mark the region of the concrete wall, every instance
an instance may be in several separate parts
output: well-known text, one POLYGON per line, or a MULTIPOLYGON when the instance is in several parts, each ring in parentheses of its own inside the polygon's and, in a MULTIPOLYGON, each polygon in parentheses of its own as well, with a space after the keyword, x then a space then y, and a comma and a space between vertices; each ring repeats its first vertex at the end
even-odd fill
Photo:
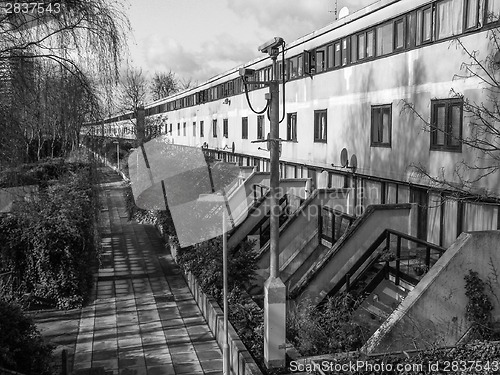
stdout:
MULTIPOLYGON (((283 272, 286 268, 286 273, 284 281, 299 268, 305 258, 311 254, 319 244, 318 230, 318 226, 320 211, 322 206, 329 206, 337 209, 346 208, 348 191, 347 189, 317 189, 285 223, 280 227, 279 250, 279 259, 280 271, 283 272)), ((257 273, 264 281, 269 275, 269 245, 262 250, 258 265, 258 269, 257 273)))
POLYGON ((471 325, 465 317, 465 309, 468 299, 465 294, 465 283, 464 276, 468 274, 470 269, 477 272, 482 280, 490 283, 492 290, 486 290, 494 307, 493 316, 495 322, 500 321, 500 280, 499 276, 500 258, 499 244, 500 240, 500 231, 462 233, 393 313, 389 317, 368 341, 362 350, 367 353, 377 353, 429 347, 433 345, 444 346, 455 345, 467 331, 471 325))
POLYGON ((316 304, 326 297, 333 286, 341 280, 353 265, 375 241, 385 229, 391 229, 405 233, 413 233, 415 224, 411 214, 411 205, 386 205, 370 206, 369 210, 340 238, 323 258, 313 266, 291 291, 296 303, 307 299, 316 304))
MULTIPOLYGON (((203 293, 196 280, 190 272, 187 276, 188 285, 203 315, 216 339, 219 346, 222 349, 224 341, 224 323, 223 319, 224 315, 222 310, 213 297, 209 297, 203 293)), ((230 355, 230 364, 232 373, 236 375, 262 375, 262 373, 239 337, 231 323, 229 321, 228 328, 228 340, 230 355)))

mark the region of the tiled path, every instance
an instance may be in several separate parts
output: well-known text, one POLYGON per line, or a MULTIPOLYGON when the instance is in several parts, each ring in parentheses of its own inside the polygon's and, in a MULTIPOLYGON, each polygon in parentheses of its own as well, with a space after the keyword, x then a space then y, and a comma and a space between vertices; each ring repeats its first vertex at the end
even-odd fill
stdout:
POLYGON ((206 374, 222 374, 222 356, 218 346, 170 253, 165 250, 154 227, 130 222, 125 208, 122 185, 109 170, 104 170, 105 176, 103 194, 102 228, 103 248, 102 265, 96 277, 95 301, 81 311, 75 349, 73 369, 75 374, 80 370, 92 367, 103 367, 107 370, 113 370, 113 374, 133 375, 206 374))

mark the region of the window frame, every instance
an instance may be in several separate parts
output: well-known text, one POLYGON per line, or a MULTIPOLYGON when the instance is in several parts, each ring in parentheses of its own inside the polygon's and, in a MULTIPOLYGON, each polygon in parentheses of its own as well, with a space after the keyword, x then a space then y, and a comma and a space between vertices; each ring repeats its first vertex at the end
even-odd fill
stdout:
MULTIPOLYGON (((488 9, 490 2, 491 1, 495 1, 493 0, 485 0, 484 5, 484 25, 488 25, 488 26, 500 23, 500 17, 496 20, 488 21, 489 17, 488 16, 488 9)), ((497 1, 499 0, 496 0, 497 1)))
POLYGON ((212 119, 212 136, 213 138, 217 138, 217 119, 212 119))
POLYGON ((287 141, 296 142, 297 142, 297 112, 290 112, 292 113, 287 113, 287 141), (294 123, 290 123, 292 118, 296 119, 295 120, 294 123))
POLYGON ((466 32, 478 29, 480 26, 480 0, 464 0, 463 25, 463 32, 466 32), (468 27, 467 27, 469 16, 469 5, 470 1, 476 1, 475 17, 476 19, 475 25, 468 27))
POLYGON ((391 104, 373 105, 371 107, 371 118, 370 135, 371 139, 370 146, 375 147, 392 148, 392 102, 391 104), (387 129, 388 135, 388 142, 379 141, 375 141, 374 138, 375 129, 374 126, 375 124, 374 120, 376 115, 381 115, 383 120, 383 114, 385 110, 389 110, 389 118, 388 131, 387 129))
POLYGON ((406 17, 399 17, 394 20, 393 33, 393 52, 401 51, 405 49, 406 45, 406 17), (400 47, 397 46, 398 28, 398 24, 402 23, 402 46, 400 47))
POLYGON ((228 138, 228 118, 224 118, 223 121, 223 138, 228 138))
POLYGON ((248 139, 248 117, 242 117, 242 139, 248 139))
POLYGON ((315 144, 316 143, 327 143, 327 132, 328 126, 327 128, 328 122, 327 109, 323 109, 319 110, 314 110, 314 132, 313 136, 315 144), (316 120, 321 118, 324 113, 325 122, 324 127, 325 125, 324 132, 319 131, 324 129, 318 129, 319 121, 316 120), (324 137, 321 135, 324 134, 324 137))
POLYGON ((430 151, 436 151, 455 152, 462 153, 462 147, 463 123, 463 98, 451 98, 447 99, 435 99, 431 100, 431 110, 430 133, 430 151), (460 106, 460 115, 459 134, 458 145, 451 145, 454 124, 451 123, 451 115, 452 107, 460 106), (437 121, 438 108, 444 106, 445 110, 445 116, 444 145, 437 145, 437 132, 439 131, 436 125, 437 121))
POLYGON ((264 125, 265 127, 264 120, 264 115, 257 115, 257 140, 264 139, 264 125))

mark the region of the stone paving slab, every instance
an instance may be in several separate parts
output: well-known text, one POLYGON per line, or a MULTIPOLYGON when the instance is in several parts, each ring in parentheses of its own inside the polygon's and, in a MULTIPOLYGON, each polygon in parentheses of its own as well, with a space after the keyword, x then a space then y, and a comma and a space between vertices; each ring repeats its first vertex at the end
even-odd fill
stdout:
POLYGON ((95 276, 94 301, 81 310, 79 315, 63 325, 73 330, 74 354, 73 369, 75 374, 91 367, 104 367, 108 374, 121 375, 222 374, 222 354, 191 293, 180 270, 164 246, 154 226, 129 222, 123 195, 123 185, 109 169, 105 169, 102 196, 102 265, 95 276))

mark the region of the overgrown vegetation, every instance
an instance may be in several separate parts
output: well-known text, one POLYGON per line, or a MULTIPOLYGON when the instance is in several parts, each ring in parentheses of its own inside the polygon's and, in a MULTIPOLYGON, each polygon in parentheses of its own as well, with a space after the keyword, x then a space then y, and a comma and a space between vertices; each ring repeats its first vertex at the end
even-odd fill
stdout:
POLYGON ((327 302, 322 306, 317 307, 308 302, 298 306, 290 312, 287 321, 287 334, 288 338, 294 345, 297 350, 304 356, 311 356, 329 353, 335 353, 356 350, 360 348, 366 340, 366 331, 363 327, 352 320, 352 314, 358 306, 358 301, 354 299, 349 293, 331 298, 328 298, 327 302))
POLYGON ((489 340, 491 337, 493 332, 492 315, 493 306, 487 293, 485 292, 486 284, 479 276, 477 272, 469 270, 469 273, 464 278, 466 283, 465 286, 465 294, 468 298, 468 302, 466 306, 466 311, 465 316, 472 324, 472 337, 478 339, 489 340))
POLYGON ((0 300, 0 367, 15 371, 21 372, 27 375, 49 375, 53 374, 50 367, 52 348, 46 344, 31 319, 24 315, 20 307, 16 305, 0 300))
POLYGON ((35 301, 42 301, 64 309, 80 307, 91 290, 92 278, 92 265, 96 263, 98 255, 97 229, 97 193, 95 189, 96 172, 90 164, 79 163, 71 164, 58 160, 32 166, 25 173, 38 181, 39 189, 37 195, 29 200, 16 204, 12 212, 0 220, 0 268, 5 275, 1 280, 2 286, 1 297, 5 300, 17 301, 26 305, 35 301))

